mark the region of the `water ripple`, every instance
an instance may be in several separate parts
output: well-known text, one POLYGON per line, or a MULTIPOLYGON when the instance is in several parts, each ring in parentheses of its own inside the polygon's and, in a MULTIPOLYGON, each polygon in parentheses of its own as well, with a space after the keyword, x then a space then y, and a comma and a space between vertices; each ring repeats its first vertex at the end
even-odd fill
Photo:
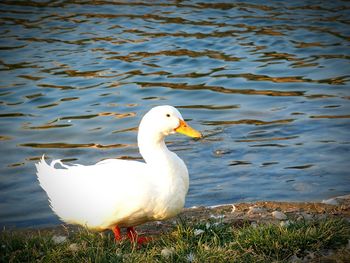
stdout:
POLYGON ((190 189, 186 205, 212 205, 223 203, 258 200, 318 200, 350 192, 349 163, 350 93, 349 6, 346 1, 282 1, 264 2, 252 0, 247 2, 155 1, 5 1, 0 2, 0 110, 0 149, 3 163, 0 173, 0 197, 4 208, 0 212, 0 225, 28 226, 59 223, 49 209, 46 197, 37 184, 34 164, 44 155, 70 162, 89 164, 108 158, 142 160, 136 144, 138 123, 147 109, 160 104, 169 104, 177 106, 191 125, 203 132, 204 137, 199 143, 180 136, 169 137, 168 146, 185 160, 190 172, 190 189), (207 194, 215 190, 215 196, 207 194))
POLYGON ((116 148, 127 147, 127 145, 122 144, 118 144, 104 145, 93 143, 74 144, 62 143, 24 143, 26 144, 21 144, 19 145, 23 147, 42 148, 103 148, 116 148))

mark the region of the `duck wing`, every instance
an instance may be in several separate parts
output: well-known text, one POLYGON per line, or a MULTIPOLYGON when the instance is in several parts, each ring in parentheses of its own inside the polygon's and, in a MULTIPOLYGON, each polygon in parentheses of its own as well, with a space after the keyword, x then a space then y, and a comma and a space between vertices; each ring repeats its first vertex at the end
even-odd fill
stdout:
POLYGON ((55 160, 49 166, 42 157, 40 162, 36 164, 37 172, 37 176, 41 186, 46 192, 49 198, 50 204, 54 212, 65 222, 83 225, 88 227, 102 230, 110 227, 115 224, 128 224, 127 221, 134 221, 133 224, 146 220, 147 214, 145 210, 151 201, 154 186, 148 175, 149 169, 145 163, 135 161, 110 159, 99 162, 94 165, 64 165, 59 161, 55 160), (61 164, 61 167, 56 168, 57 164, 61 164))

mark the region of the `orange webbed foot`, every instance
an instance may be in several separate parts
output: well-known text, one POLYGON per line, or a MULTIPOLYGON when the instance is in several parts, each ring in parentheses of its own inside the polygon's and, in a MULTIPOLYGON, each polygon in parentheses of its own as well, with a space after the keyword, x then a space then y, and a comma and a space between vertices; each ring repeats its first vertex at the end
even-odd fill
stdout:
POLYGON ((120 228, 116 225, 112 230, 114 234, 115 241, 120 241, 122 238, 120 228))
POLYGON ((132 243, 137 243, 139 246, 147 243, 153 240, 151 237, 147 237, 139 236, 138 235, 134 228, 135 227, 128 227, 127 229, 127 233, 128 237, 132 243))

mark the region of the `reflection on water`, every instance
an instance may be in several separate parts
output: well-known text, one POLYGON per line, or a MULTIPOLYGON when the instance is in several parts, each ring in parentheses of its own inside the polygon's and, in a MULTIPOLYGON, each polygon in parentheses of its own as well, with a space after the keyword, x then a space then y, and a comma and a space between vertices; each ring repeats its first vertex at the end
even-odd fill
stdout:
POLYGON ((271 1, 264 5, 259 1, 234 2, 166 1, 139 2, 85 1, 79 4, 64 1, 1 1, 0 6, 0 75, 0 137, 2 165, 0 176, 0 224, 24 226, 56 224, 58 220, 49 209, 45 194, 36 181, 34 163, 44 154, 49 158, 60 158, 64 161, 90 164, 106 158, 140 159, 136 142, 137 126, 143 114, 154 105, 167 104, 177 106, 192 125, 203 132, 205 136, 199 143, 179 135, 168 138, 169 147, 185 160, 191 172, 191 185, 186 206, 205 205, 254 200, 317 200, 350 192, 349 160, 350 140, 349 136, 350 120, 349 92, 350 74, 349 56, 350 26, 350 5, 345 1, 320 2, 316 1, 271 1))

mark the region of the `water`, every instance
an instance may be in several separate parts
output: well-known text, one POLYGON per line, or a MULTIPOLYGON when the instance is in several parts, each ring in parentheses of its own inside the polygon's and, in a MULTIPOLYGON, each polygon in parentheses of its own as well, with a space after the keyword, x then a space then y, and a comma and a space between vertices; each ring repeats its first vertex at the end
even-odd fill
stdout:
POLYGON ((2 165, 0 173, 0 224, 8 226, 41 226, 59 224, 58 218, 50 211, 45 193, 37 184, 34 165, 44 153, 49 158, 85 164, 91 164, 106 158, 121 158, 140 159, 136 143, 137 127, 142 115, 155 105, 168 104, 178 107, 190 124, 205 134, 205 138, 198 142, 177 134, 167 139, 169 147, 184 159, 189 168, 191 180, 186 206, 207 205, 245 201, 269 200, 317 201, 333 196, 350 193, 350 138, 349 134, 350 122, 350 48, 350 6, 348 1, 275 1, 216 2, 178 1, 141 2, 85 1, 80 4, 73 4, 68 1, 2 1, 0 5, 0 79, 0 140, 2 165))

